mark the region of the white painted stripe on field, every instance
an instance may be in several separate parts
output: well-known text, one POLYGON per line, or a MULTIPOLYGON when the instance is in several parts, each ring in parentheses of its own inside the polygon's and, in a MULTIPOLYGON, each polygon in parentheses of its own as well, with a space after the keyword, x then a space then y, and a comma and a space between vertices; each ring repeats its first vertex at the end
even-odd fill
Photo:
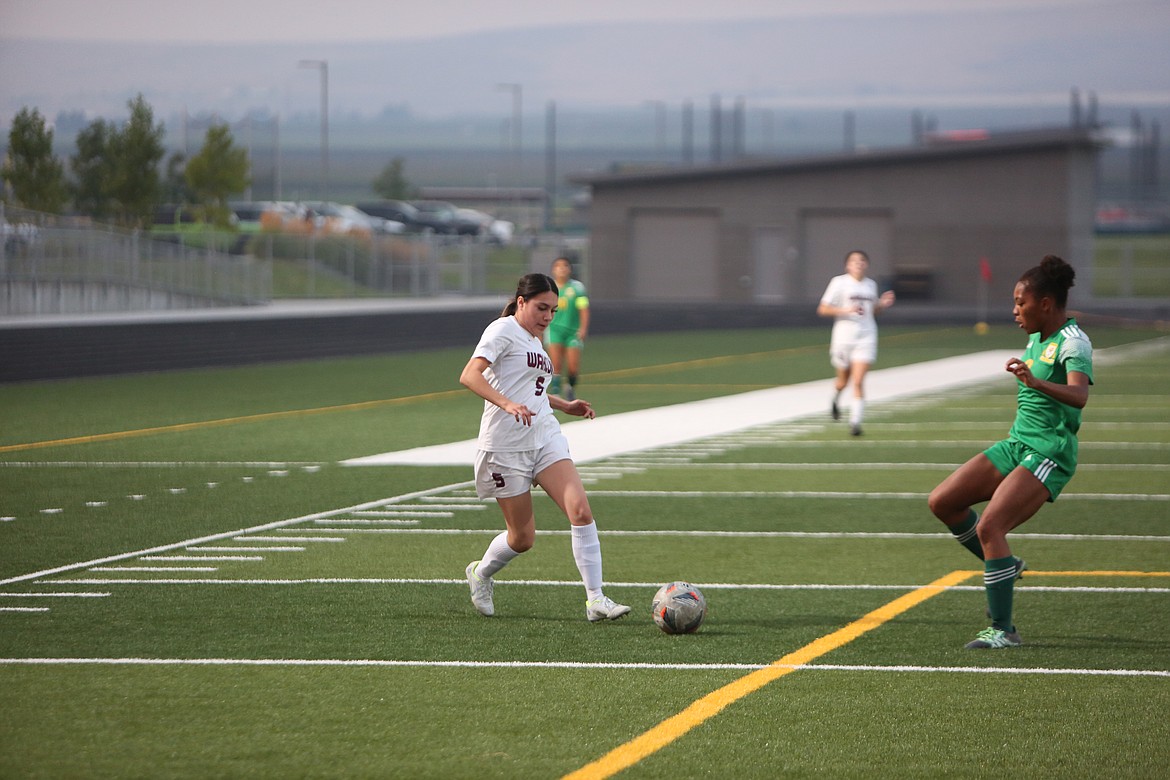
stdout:
POLYGON ((927 673, 1018 674, 1086 676, 1154 677, 1170 677, 1170 670, 1000 667, 949 667, 941 666, 810 664, 788 665, 748 663, 695 663, 514 661, 351 659, 325 659, 137 658, 0 658, 0 665, 205 666, 342 667, 463 668, 615 670, 684 670, 691 671, 756 670, 776 666, 802 671, 927 673))
MULTIPOLYGON (((49 581, 49 583, 106 585, 121 584, 148 585, 245 585, 268 586, 326 585, 419 585, 466 586, 466 578, 323 578, 273 579, 238 578, 224 579, 145 579, 76 579, 49 581)), ((695 582, 695 586, 705 591, 728 590, 773 591, 911 591, 933 587, 929 585, 820 584, 724 583, 695 582)), ((1051 586, 1015 585, 1015 591, 1085 593, 1170 594, 1170 588, 1163 587, 1051 586)), ((558 587, 581 588, 581 580, 493 579, 496 585, 535 587, 558 587)), ((632 582, 610 581, 605 583, 607 587, 656 590, 662 586, 660 582, 632 582)), ((984 585, 954 585, 940 589, 951 591, 985 592, 984 585)), ((1031 576, 1044 576, 1044 572, 1029 572, 1031 576)))
MULTIPOLYGON (((661 529, 649 530, 611 530, 599 530, 600 536, 652 536, 758 538, 813 538, 858 539, 875 538, 934 540, 945 539, 950 541, 954 537, 946 532, 839 532, 686 530, 661 529)), ((499 529, 405 528, 323 528, 306 530, 354 534, 492 535, 499 534, 499 529)), ((1014 539, 1054 540, 1059 541, 1139 541, 1170 542, 1170 535, 1070 534, 1026 533, 1013 533, 1014 539)), ((565 529, 543 529, 535 531, 538 536, 568 536, 571 532, 565 529)))
MULTIPOLYGON (((489 508, 486 503, 436 503, 430 504, 416 505, 417 509, 428 514, 436 514, 440 512, 465 511, 480 511, 489 508)), ((385 512, 378 510, 368 510, 352 513, 361 516, 381 516, 385 512)), ((388 516, 396 516, 397 512, 391 512, 388 516)), ((412 506, 407 508, 413 509, 416 507, 412 506)))
POLYGON ((410 517, 425 518, 431 517, 444 518, 453 518, 455 514, 451 511, 437 510, 436 511, 420 510, 407 510, 370 510, 351 513, 357 516, 362 517, 408 518, 410 517))
POLYGON ((58 593, 42 592, 31 592, 27 593, 0 593, 0 597, 9 598, 101 598, 110 596, 110 592, 62 592, 58 593))
POLYGON ((320 462, 277 462, 255 461, 9 461, 0 463, 0 468, 56 467, 73 468, 168 468, 213 467, 265 468, 274 468, 320 466, 320 462))
POLYGON ((205 546, 201 547, 186 548, 194 552, 202 551, 215 552, 303 552, 307 548, 296 546, 288 546, 280 547, 276 546, 254 547, 230 546, 232 547, 220 546, 205 546))
MULTIPOLYGON (((853 491, 671 491, 649 490, 590 490, 590 496, 676 498, 807 498, 848 499, 852 498, 867 499, 904 499, 925 500, 929 494, 924 492, 875 492, 853 491)), ((1150 501, 1157 502, 1170 501, 1170 494, 1098 493, 1085 493, 1065 492, 1061 494, 1061 499, 1084 500, 1132 501, 1141 502, 1150 501)))
POLYGON ((0 607, 0 612, 15 613, 40 613, 49 612, 51 608, 45 607, 0 607))
MULTIPOLYGON (((959 467, 962 463, 928 462, 866 462, 856 463, 834 462, 695 462, 680 459, 678 463, 653 463, 656 468, 672 468, 696 470, 774 470, 815 471, 906 470, 951 471, 959 467)), ((1126 463, 1122 464, 1078 464, 1077 471, 1170 471, 1170 463, 1126 463)), ((589 491, 592 496, 597 491, 589 491)))
MULTIPOLYGON (((576 463, 586 464, 635 450, 648 450, 688 443, 771 424, 787 422, 826 412, 825 379, 697 401, 689 403, 648 409, 562 424, 576 463)), ((1007 351, 991 351, 884 369, 867 373, 866 397, 870 404, 926 394, 1002 376, 1004 363, 1015 354, 1007 351)), ((342 461, 347 466, 406 465, 472 465, 477 447, 476 439, 386 453, 342 461)))
POLYGON ((12 577, 0 579, 0 585, 35 579, 122 560, 134 559, 150 554, 161 553, 253 533, 274 530, 326 517, 340 515, 360 510, 385 506, 396 503, 407 502, 429 495, 442 494, 474 483, 465 481, 362 503, 357 505, 319 512, 251 527, 220 533, 83 562, 68 564, 12 577))
POLYGON ((146 561, 163 562, 195 562, 199 561, 212 562, 239 561, 264 561, 263 556, 197 556, 194 555, 190 556, 143 556, 140 560, 146 561))
POLYGON ((108 567, 92 567, 88 571, 101 572, 113 572, 117 571, 124 572, 213 572, 218 571, 218 567, 160 567, 138 566, 112 566, 108 567))
MULTIPOLYGON (((346 539, 338 537, 326 537, 282 536, 271 537, 259 536, 245 536, 243 537, 234 537, 233 541, 249 542, 258 541, 301 542, 315 542, 330 543, 345 542, 346 539)), ((294 533, 303 533, 305 529, 275 529, 280 531, 289 530, 294 533)), ((257 549, 270 549, 261 547, 257 549)))
MULTIPOLYGON (((416 526, 422 522, 418 519, 402 519, 384 518, 380 519, 342 518, 330 518, 332 519, 313 521, 317 524, 360 525, 381 525, 416 526)), ((437 514, 432 517, 440 518, 445 517, 454 517, 450 514, 442 515, 437 514)))

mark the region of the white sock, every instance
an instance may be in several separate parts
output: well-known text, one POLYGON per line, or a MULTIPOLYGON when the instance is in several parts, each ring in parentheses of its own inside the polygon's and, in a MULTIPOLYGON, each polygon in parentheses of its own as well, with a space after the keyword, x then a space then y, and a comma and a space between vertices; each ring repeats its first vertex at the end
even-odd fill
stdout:
POLYGON ((520 554, 511 548, 507 542, 507 532, 505 531, 493 538, 474 572, 481 578, 487 578, 491 577, 500 570, 509 562, 520 554))
POLYGON ((851 407, 850 416, 850 423, 853 425, 858 425, 862 422, 865 402, 863 398, 854 397, 851 407))
POLYGON ((570 526, 573 555, 585 586, 588 601, 602 597, 602 561, 600 544, 595 522, 584 526, 570 526))

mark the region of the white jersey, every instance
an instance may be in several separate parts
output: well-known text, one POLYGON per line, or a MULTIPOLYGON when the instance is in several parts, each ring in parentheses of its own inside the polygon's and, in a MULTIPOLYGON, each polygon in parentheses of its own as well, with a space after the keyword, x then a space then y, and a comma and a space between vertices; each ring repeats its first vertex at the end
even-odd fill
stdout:
POLYGON ((832 336, 833 340, 876 336, 877 328, 874 312, 878 299, 878 289, 875 281, 868 277, 858 281, 848 274, 842 274, 831 279, 820 302, 834 307, 849 309, 848 313, 836 315, 832 336))
POLYGON ((524 329, 513 316, 499 318, 486 328, 473 354, 486 360, 491 364, 483 375, 495 389, 512 401, 526 406, 535 413, 528 427, 496 405, 485 400, 479 435, 478 449, 493 452, 525 451, 539 449, 561 430, 548 400, 547 391, 553 372, 552 363, 539 339, 524 329))

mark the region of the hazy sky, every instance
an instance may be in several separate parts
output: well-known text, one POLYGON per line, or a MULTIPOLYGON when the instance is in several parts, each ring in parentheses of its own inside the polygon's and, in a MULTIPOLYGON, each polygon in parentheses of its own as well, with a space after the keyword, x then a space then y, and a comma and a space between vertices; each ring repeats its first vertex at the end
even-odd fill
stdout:
POLYGON ((82 111, 88 116, 118 116, 132 96, 142 94, 161 114, 211 112, 234 121, 253 111, 292 115, 319 112, 319 81, 299 61, 327 62, 330 114, 373 116, 402 106, 421 118, 497 114, 507 103, 500 84, 523 84, 524 111, 538 113, 553 99, 564 109, 634 108, 643 112, 647 101, 676 105, 718 94, 764 109, 817 106, 833 108, 1023 105, 1064 106, 1073 87, 1100 95, 1103 107, 1153 107, 1166 112, 1170 98, 1170 0, 339 0, 0 0, 0 127, 27 105, 52 118, 60 111, 82 111))
POLYGON ((577 23, 641 20, 697 20, 826 16, 863 12, 868 15, 884 13, 926 13, 942 9, 1053 8, 1080 6, 1125 6, 1125 0, 457 0, 343 0, 331 3, 318 0, 41 0, 1 0, 0 5, 0 33, 3 37, 103 41, 247 42, 368 41, 434 37, 482 31, 577 23))

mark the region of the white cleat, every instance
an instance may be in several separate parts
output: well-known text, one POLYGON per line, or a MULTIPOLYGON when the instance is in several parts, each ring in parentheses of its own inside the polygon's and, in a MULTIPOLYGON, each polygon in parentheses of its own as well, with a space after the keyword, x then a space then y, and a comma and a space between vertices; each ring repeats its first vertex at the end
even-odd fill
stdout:
POLYGON ((598 599, 587 601, 586 608, 587 619, 591 622, 598 622, 604 620, 616 620, 630 613, 630 606, 618 604, 608 597, 603 596, 598 599))
POLYGON ((481 578, 474 572, 480 561, 474 561, 467 565, 465 572, 470 589, 471 600, 476 609, 482 616, 494 616, 494 607, 493 598, 494 584, 492 578, 481 578))

